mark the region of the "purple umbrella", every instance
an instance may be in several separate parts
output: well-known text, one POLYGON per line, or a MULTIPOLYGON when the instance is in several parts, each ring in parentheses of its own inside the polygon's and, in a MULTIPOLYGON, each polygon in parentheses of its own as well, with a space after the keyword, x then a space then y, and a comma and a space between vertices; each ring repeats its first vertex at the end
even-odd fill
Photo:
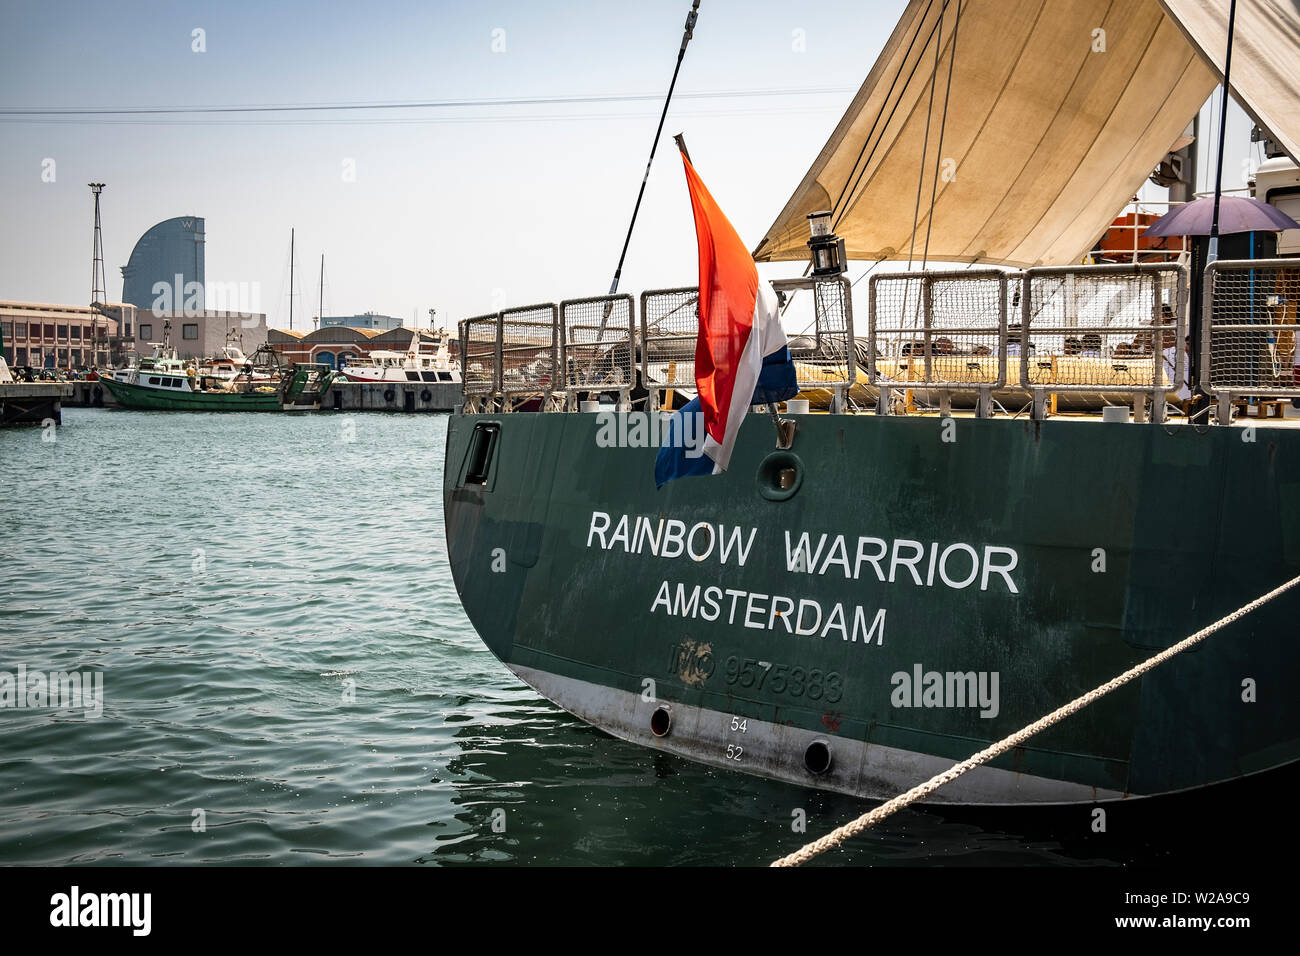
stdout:
MULTIPOLYGON (((1220 200, 1219 231, 1221 235, 1254 231, 1275 231, 1300 228, 1300 224, 1273 206, 1246 197, 1224 196, 1220 200)), ((1158 219, 1145 231, 1145 235, 1154 237, 1210 235, 1214 206, 1214 197, 1204 197, 1175 208, 1158 219)))

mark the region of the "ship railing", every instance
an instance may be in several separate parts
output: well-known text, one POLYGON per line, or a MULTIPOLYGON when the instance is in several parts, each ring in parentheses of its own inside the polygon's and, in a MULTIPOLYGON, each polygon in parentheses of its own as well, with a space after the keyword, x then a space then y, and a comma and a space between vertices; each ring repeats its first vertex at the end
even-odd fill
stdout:
POLYGON ((1297 319, 1300 315, 1300 259, 1259 259, 1255 260, 1222 260, 1208 264, 1204 277, 1200 339, 1200 389, 1216 400, 1218 420, 1223 424, 1230 420, 1232 403, 1254 399, 1262 401, 1300 397, 1300 360, 1296 348, 1297 319))
POLYGON ((467 412, 481 412, 494 410, 500 397, 501 342, 500 313, 490 313, 461 320, 458 324, 459 329, 463 395, 467 412))
POLYGON ((577 409, 580 394, 616 393, 619 406, 628 404, 636 377, 636 309, 634 297, 630 293, 565 300, 559 304, 560 340, 563 368, 562 382, 568 408, 577 409))
POLYGON ((501 364, 500 393, 508 406, 534 399, 546 403, 558 386, 556 377, 560 364, 559 329, 559 311, 556 303, 542 303, 503 310, 500 314, 500 348, 501 364))
MULTIPOLYGON (((827 279, 810 277, 773 280, 771 284, 787 308, 799 292, 811 293, 812 320, 801 334, 790 336, 789 343, 800 393, 828 392, 830 408, 835 412, 845 407, 845 397, 856 381, 857 358, 853 346, 854 340, 851 286, 844 276, 827 279)), ((641 330, 641 380, 650 393, 650 408, 670 405, 669 393, 675 389, 695 390, 695 358, 698 329, 698 286, 648 290, 640 296, 641 330)))
POLYGON ((778 295, 784 297, 788 308, 795 305, 794 297, 800 292, 811 292, 812 321, 801 333, 787 336, 801 394, 816 398, 822 393, 829 393, 829 407, 832 412, 842 411, 858 388, 859 364, 856 350, 851 284, 845 275, 832 278, 809 277, 774 280, 772 284, 778 295))
POLYGON ((955 397, 973 398, 977 416, 991 416, 995 402, 1032 408, 1033 418, 1044 418, 1059 397, 1087 394, 1089 400, 1133 406, 1137 420, 1145 420, 1148 397, 1155 420, 1164 420, 1166 394, 1186 381, 1187 354, 1177 344, 1185 341, 1187 324, 1187 269, 1177 264, 1159 263, 1034 268, 1023 272, 1004 270, 939 270, 875 275, 869 286, 868 380, 878 391, 877 412, 888 415, 898 403, 912 408, 914 399, 928 401, 946 414, 955 397))
POLYGON ((1019 313, 1008 330, 1008 349, 1018 353, 1016 376, 1022 389, 1033 395, 1037 411, 1049 397, 1071 393, 1100 394, 1107 403, 1133 405, 1136 419, 1144 421, 1148 397, 1154 421, 1164 421, 1167 394, 1177 394, 1187 379, 1188 269, 1174 263, 1154 263, 1032 268, 1019 274, 1013 309, 1019 313))
POLYGON ((554 302, 512 308, 463 320, 459 324, 465 410, 471 412, 504 411, 533 403, 543 407, 550 406, 554 393, 564 391, 556 377, 560 367, 559 308, 554 302))
POLYGON ((869 315, 867 345, 867 378, 878 391, 877 411, 888 415, 898 391, 909 394, 917 390, 936 391, 941 405, 946 406, 952 391, 978 391, 978 413, 990 414, 993 393, 1007 384, 1008 360, 1006 345, 1011 272, 993 269, 880 274, 872 277, 869 286, 869 315))
POLYGON ((695 358, 698 329, 698 286, 690 286, 642 291, 640 298, 641 345, 641 369, 642 383, 650 392, 647 408, 672 406, 671 393, 677 389, 695 390, 695 358))

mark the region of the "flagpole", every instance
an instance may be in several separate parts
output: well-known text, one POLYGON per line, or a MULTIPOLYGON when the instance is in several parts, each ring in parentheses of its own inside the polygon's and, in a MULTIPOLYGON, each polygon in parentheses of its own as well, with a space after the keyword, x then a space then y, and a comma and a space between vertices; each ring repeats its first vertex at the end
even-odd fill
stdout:
POLYGON ((1231 0, 1227 28, 1227 49, 1225 59, 1220 121, 1215 190, 1212 220, 1206 264, 1217 261, 1218 255, 1220 211, 1226 127, 1226 116, 1230 99, 1230 74, 1235 21, 1236 0, 1231 0))
POLYGON ((686 20, 683 37, 665 102, 659 120, 647 164, 625 240, 608 295, 613 295, 617 291, 626 254, 628 250, 638 212, 643 198, 658 142, 660 138, 677 79, 687 46, 693 35, 693 29, 697 19, 700 0, 695 0, 686 20))
MULTIPOLYGON (((792 419, 782 419, 777 408, 777 403, 769 402, 765 404, 775 430, 777 439, 776 448, 780 450, 789 450, 793 444, 794 435, 798 427, 797 421, 792 419)), ((684 134, 679 133, 674 136, 674 140, 686 162, 693 166, 684 138, 684 134)), ((697 330, 697 338, 702 333, 697 330)))
POLYGON ((684 134, 680 133, 679 134, 675 134, 674 139, 681 153, 685 158, 687 162, 692 162, 684 139, 684 134))

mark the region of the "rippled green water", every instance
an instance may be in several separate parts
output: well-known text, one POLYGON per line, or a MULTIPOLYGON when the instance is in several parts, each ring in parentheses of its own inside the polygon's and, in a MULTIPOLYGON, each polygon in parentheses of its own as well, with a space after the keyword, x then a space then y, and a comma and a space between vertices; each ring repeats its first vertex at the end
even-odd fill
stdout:
MULTIPOLYGON (((52 443, 38 429, 0 431, 0 670, 103 670, 105 705, 100 719, 53 709, 0 709, 0 863, 597 863, 756 865, 791 850, 868 808, 859 801, 709 769, 615 740, 559 711, 519 682, 483 648, 460 608, 446 563, 440 493, 445 417, 382 415, 216 415, 68 409, 52 443), (799 809, 807 815, 807 834, 791 829, 799 809), (193 826, 201 808, 207 829, 193 826)), ((986 864, 1168 861, 1186 846, 1176 832, 1097 836, 1086 807, 1067 810, 905 812, 829 860, 867 864, 986 864)))

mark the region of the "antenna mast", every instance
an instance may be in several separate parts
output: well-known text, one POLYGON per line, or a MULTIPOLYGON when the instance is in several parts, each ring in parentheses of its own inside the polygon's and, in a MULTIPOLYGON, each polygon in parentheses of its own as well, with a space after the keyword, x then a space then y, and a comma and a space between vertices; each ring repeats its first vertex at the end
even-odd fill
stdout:
POLYGON ((291 250, 290 265, 289 288, 289 329, 292 330, 293 326, 293 309, 294 287, 294 253, 295 231, 291 226, 291 250))

